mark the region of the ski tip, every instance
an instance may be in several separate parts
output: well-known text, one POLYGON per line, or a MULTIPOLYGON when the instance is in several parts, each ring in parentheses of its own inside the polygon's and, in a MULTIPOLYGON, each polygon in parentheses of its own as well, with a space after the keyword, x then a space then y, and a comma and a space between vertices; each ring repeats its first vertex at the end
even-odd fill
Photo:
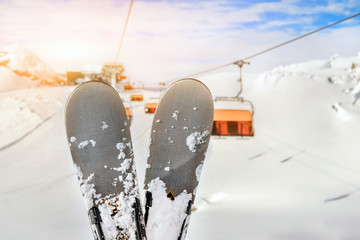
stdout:
POLYGON ((214 111, 214 103, 212 94, 210 90, 202 81, 192 78, 185 78, 174 82, 170 85, 162 95, 160 102, 157 107, 155 112, 154 125, 156 121, 159 122, 162 117, 161 111, 165 114, 172 111, 175 115, 171 117, 177 119, 177 115, 180 109, 179 110, 177 106, 181 107, 182 106, 186 109, 192 105, 194 106, 190 108, 194 111, 199 111, 197 115, 201 116, 205 116, 206 119, 213 119, 214 111), (202 110, 200 111, 200 107, 201 106, 202 110))
POLYGON ((75 89, 73 89, 67 100, 66 104, 65 105, 65 109, 67 109, 67 107, 71 101, 72 97, 84 91, 95 90, 93 91, 98 93, 95 94, 99 94, 99 90, 108 91, 112 91, 117 93, 118 94, 117 92, 112 86, 105 82, 101 81, 88 81, 78 85, 75 89))
POLYGON ((202 87, 206 89, 209 93, 211 96, 211 92, 207 86, 201 81, 197 79, 193 78, 183 78, 185 79, 181 79, 174 82, 170 85, 168 89, 176 85, 183 84, 194 84, 194 86, 199 85, 197 86, 202 87))
POLYGON ((194 94, 198 95, 198 99, 201 95, 201 98, 206 99, 208 99, 206 101, 213 106, 213 98, 212 94, 210 90, 206 85, 206 84, 201 81, 194 78, 186 78, 175 81, 171 84, 162 95, 161 99, 167 95, 170 95, 176 91, 181 91, 184 93, 183 94, 187 95, 188 91, 192 92, 194 94))

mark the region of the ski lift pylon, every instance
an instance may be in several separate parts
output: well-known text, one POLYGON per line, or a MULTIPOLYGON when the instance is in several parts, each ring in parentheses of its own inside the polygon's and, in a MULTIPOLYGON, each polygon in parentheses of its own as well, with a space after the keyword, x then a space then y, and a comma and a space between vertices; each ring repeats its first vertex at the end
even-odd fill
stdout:
POLYGON ((251 101, 247 100, 240 96, 243 90, 242 81, 242 68, 244 64, 251 64, 245 60, 241 60, 233 63, 240 67, 240 76, 239 81, 240 85, 240 89, 237 95, 233 97, 216 97, 214 102, 221 101, 233 101, 247 104, 250 109, 214 109, 214 121, 212 135, 242 136, 254 136, 253 120, 254 112, 254 107, 251 101))

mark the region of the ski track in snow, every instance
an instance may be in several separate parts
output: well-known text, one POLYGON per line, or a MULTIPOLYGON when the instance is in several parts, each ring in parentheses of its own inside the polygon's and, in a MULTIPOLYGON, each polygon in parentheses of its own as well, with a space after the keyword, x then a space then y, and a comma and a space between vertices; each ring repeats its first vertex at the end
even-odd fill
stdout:
POLYGON ((62 105, 56 100, 45 99, 38 95, 27 98, 23 97, 10 97, 0 98, 0 117, 1 121, 0 130, 0 151, 11 146, 24 138, 47 121, 59 111, 62 105))

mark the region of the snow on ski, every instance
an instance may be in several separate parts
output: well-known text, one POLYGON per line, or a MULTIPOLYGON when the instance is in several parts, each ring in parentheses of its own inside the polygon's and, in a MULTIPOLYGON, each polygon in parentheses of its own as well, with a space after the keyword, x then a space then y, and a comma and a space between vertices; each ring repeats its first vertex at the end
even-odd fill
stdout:
POLYGON ((76 88, 68 100, 65 112, 66 129, 71 153, 81 190, 88 212, 90 222, 95 239, 102 239, 141 240, 146 239, 141 211, 139 192, 133 154, 132 144, 129 126, 124 106, 116 90, 102 82, 92 81, 83 84, 76 88))
POLYGON ((176 82, 167 89, 162 98, 156 110, 153 122, 151 136, 149 154, 145 179, 146 202, 145 209, 145 218, 147 235, 149 240, 180 240, 185 239, 186 231, 189 223, 192 205, 194 201, 199 180, 211 134, 213 119, 213 102, 211 94, 205 85, 194 79, 184 79, 176 82))

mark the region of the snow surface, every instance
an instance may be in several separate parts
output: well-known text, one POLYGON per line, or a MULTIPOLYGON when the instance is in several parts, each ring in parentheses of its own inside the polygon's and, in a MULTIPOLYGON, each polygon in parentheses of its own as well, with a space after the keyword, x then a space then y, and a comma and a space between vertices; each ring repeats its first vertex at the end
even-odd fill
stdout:
MULTIPOLYGON (((318 60, 278 67, 251 79, 244 77, 244 97, 251 100, 255 107, 254 123, 255 127, 255 137, 242 139, 237 137, 212 137, 204 165, 187 236, 187 240, 217 239, 221 240, 236 239, 267 240, 349 240, 360 239, 358 224, 360 217, 359 193, 360 185, 359 141, 360 137, 360 102, 354 103, 354 95, 359 94, 360 66, 360 57, 338 57, 325 60, 318 60), (348 119, 343 119, 333 106, 345 113, 348 119)), ((0 223, 3 239, 23 239, 56 240, 71 239, 88 240, 93 238, 77 179, 74 173, 64 125, 63 107, 72 87, 43 87, 0 93, 2 118, 0 136, 8 146, 0 151, 0 223), (45 119, 38 127, 24 122, 26 118, 35 123, 38 118, 45 119), (26 102, 37 97, 42 99, 29 105, 24 104, 20 99, 26 102)), ((131 127, 133 146, 139 182, 143 183, 147 160, 150 131, 153 115, 144 113, 143 103, 133 103, 133 119, 131 127)), ((237 69, 233 72, 219 73, 200 78, 209 86, 213 96, 236 95, 238 74, 237 69)), ((240 108, 240 103, 216 102, 214 106, 240 108)), ((152 96, 157 96, 158 92, 144 91, 145 101, 152 96)), ((131 93, 124 93, 123 97, 128 99, 131 93)))
POLYGON ((51 117, 61 109, 62 104, 55 99, 45 99, 40 95, 34 95, 28 91, 24 91, 13 94, 0 94, 1 101, 0 102, 0 117, 1 121, 0 130, 0 149, 4 149, 24 137, 51 117))

